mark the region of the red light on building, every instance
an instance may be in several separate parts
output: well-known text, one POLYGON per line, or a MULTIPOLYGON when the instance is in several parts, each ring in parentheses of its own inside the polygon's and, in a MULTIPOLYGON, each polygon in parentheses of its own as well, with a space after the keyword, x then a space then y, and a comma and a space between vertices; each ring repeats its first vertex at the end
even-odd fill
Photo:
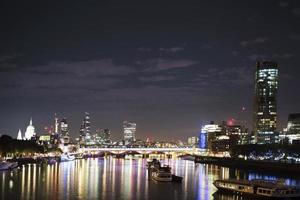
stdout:
POLYGON ((232 119, 227 120, 227 125, 229 126, 233 126, 235 123, 235 119, 231 118, 232 119))

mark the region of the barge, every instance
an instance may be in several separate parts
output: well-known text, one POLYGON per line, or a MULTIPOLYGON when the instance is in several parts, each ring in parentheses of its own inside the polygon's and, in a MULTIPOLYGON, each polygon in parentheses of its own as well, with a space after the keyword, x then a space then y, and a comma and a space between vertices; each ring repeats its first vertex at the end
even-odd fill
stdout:
POLYGON ((286 185, 282 182, 278 181, 256 180, 234 180, 228 179, 226 180, 217 180, 213 182, 214 185, 218 190, 237 194, 254 196, 259 197, 270 199, 287 199, 285 198, 294 199, 299 199, 300 197, 300 190, 298 187, 294 186, 290 186, 286 185))

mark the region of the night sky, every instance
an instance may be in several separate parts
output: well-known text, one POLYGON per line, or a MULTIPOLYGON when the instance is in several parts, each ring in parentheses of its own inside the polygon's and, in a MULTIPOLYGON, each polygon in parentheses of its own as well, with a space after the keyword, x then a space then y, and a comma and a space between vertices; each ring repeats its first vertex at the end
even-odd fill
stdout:
POLYGON ((300 112, 300 1, 182 1, 178 3, 174 1, 113 1, 71 1, 9 1, 0 3, 0 133, 16 137, 19 127, 24 132, 31 116, 38 134, 44 133, 42 128, 54 122, 54 112, 60 117, 67 117, 70 124, 71 137, 79 136, 79 127, 86 110, 91 116, 92 130, 99 128, 111 128, 113 139, 121 139, 122 120, 130 120, 137 123, 137 138, 144 139, 148 137, 158 140, 186 140, 187 136, 198 135, 201 126, 212 120, 217 122, 231 118, 238 120, 247 120, 247 126, 252 129, 252 122, 255 64, 257 60, 267 59, 278 62, 280 79, 278 100, 279 130, 286 126, 288 113, 300 112), (243 105, 247 111, 241 112, 243 105))

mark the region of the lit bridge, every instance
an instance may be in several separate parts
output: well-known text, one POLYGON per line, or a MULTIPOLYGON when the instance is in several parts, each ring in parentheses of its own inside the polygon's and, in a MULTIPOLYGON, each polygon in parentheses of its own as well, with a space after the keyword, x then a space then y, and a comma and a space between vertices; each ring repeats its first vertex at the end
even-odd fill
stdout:
POLYGON ((204 150, 203 150, 196 148, 121 148, 123 147, 117 148, 90 148, 84 147, 79 149, 79 152, 84 153, 102 153, 100 152, 107 153, 120 154, 133 153, 135 152, 141 154, 161 153, 173 153, 192 154, 200 154, 205 153, 204 150))

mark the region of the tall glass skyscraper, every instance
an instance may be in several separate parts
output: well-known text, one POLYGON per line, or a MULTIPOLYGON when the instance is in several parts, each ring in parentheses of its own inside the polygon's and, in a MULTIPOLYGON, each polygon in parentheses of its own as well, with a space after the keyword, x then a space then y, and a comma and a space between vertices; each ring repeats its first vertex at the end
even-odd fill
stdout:
POLYGON ((85 112, 85 116, 82 123, 80 127, 80 140, 81 144, 90 145, 92 141, 91 140, 91 135, 90 120, 90 116, 88 112, 85 112))
POLYGON ((257 62, 255 76, 255 88, 254 111, 254 126, 253 130, 255 135, 256 143, 260 144, 273 143, 275 140, 275 136, 277 121, 277 101, 278 79, 278 72, 277 63, 268 61, 264 61, 262 62, 257 62))

